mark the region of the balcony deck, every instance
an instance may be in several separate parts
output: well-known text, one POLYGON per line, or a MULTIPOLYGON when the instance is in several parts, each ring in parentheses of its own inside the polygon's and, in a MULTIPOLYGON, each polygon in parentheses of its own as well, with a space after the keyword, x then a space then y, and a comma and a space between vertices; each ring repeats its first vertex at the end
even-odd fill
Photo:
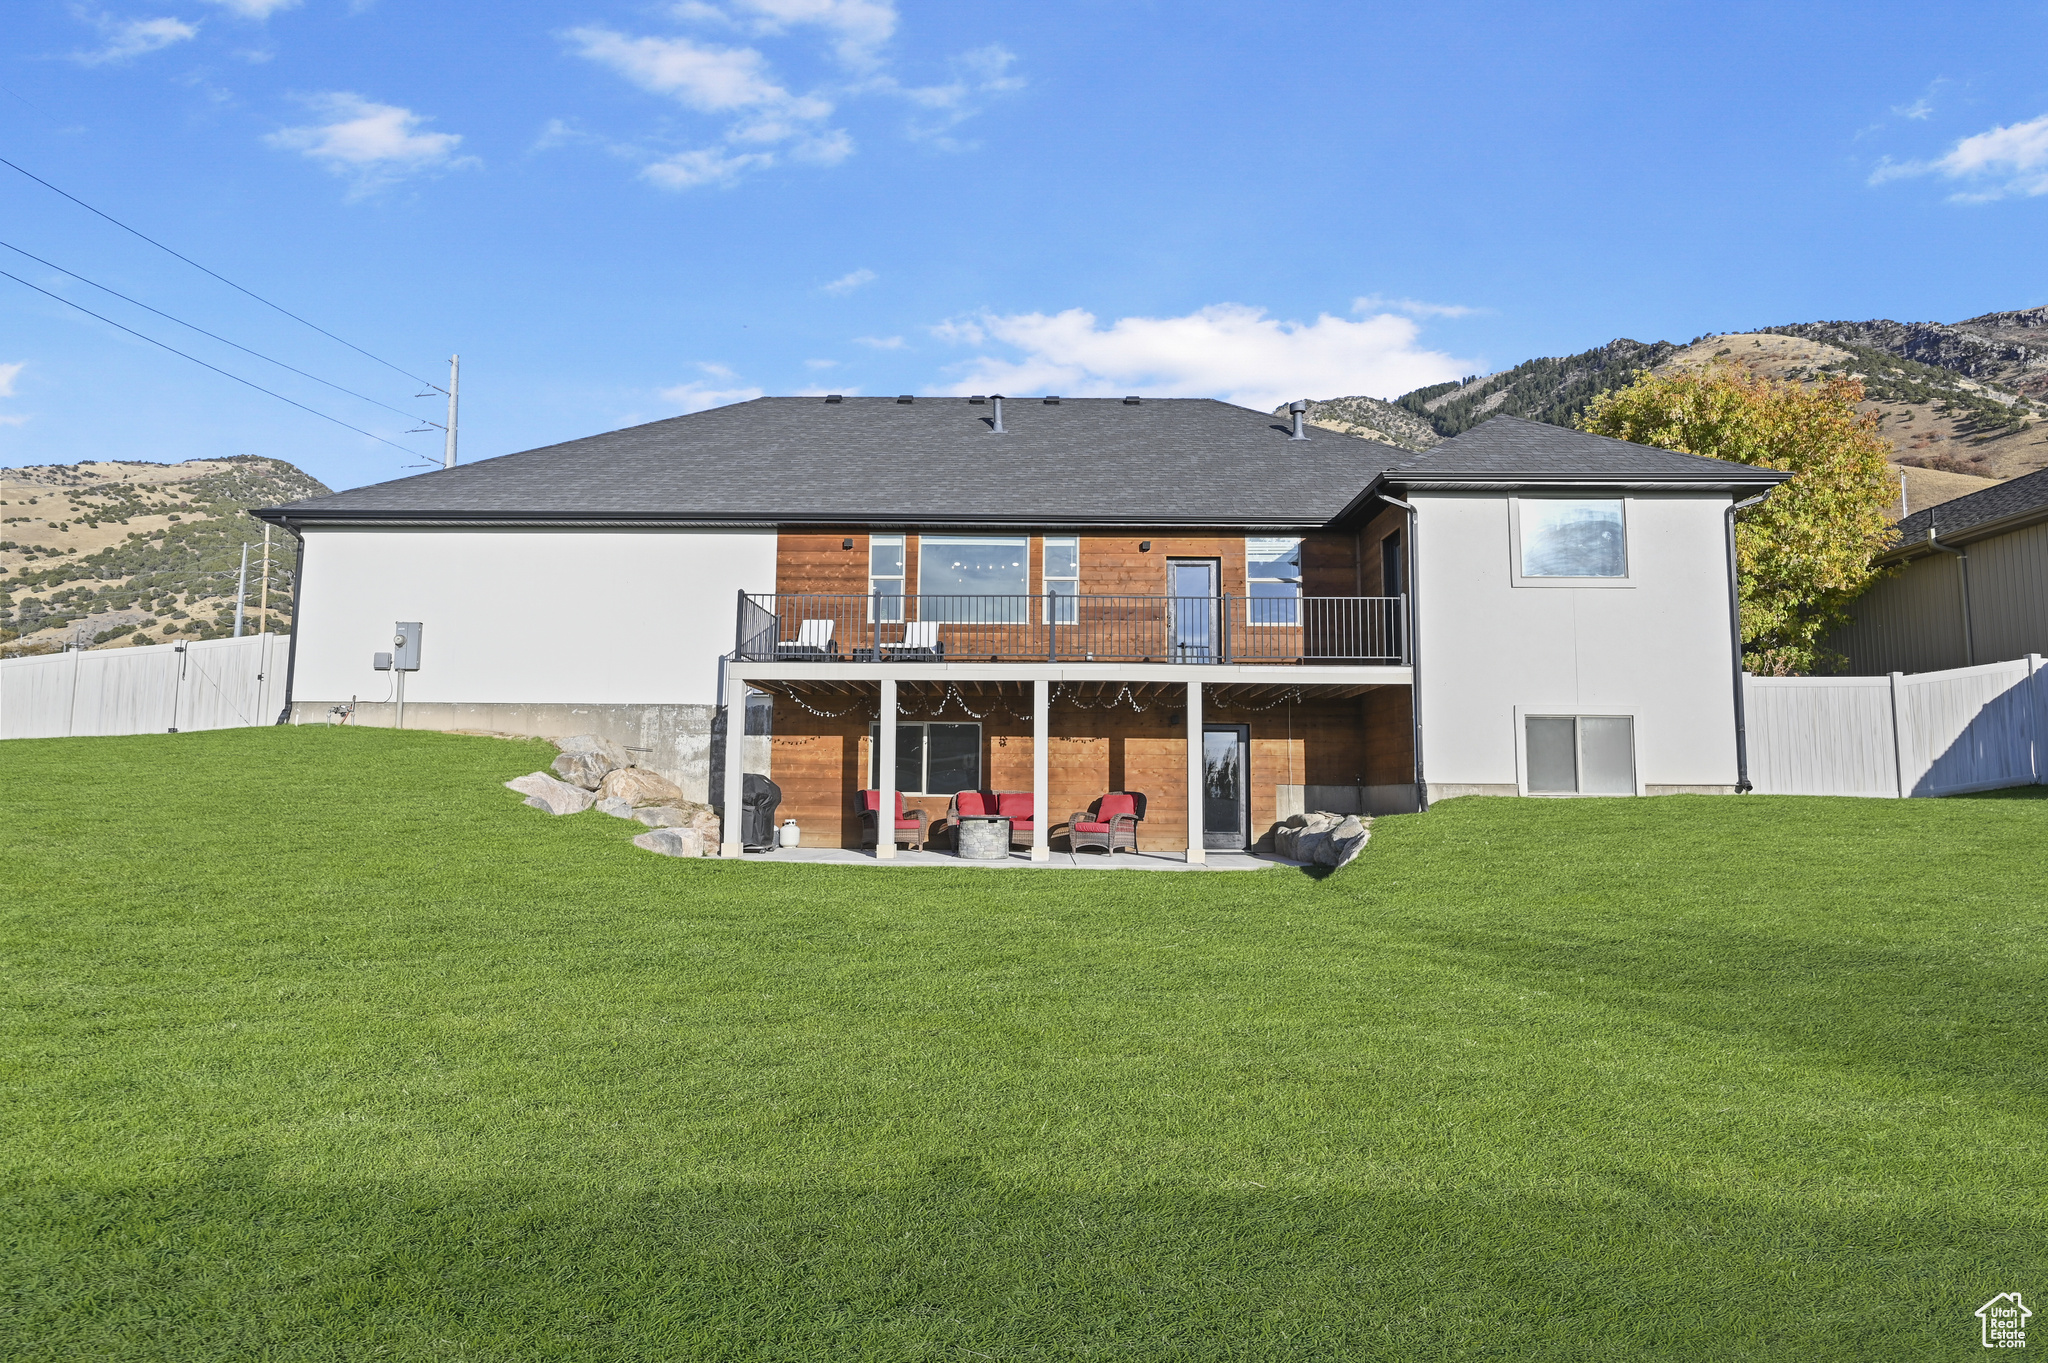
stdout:
POLYGON ((833 664, 1108 663, 1219 666, 1406 666, 1408 657, 1406 597, 974 596, 740 593, 734 658, 741 663, 833 664))

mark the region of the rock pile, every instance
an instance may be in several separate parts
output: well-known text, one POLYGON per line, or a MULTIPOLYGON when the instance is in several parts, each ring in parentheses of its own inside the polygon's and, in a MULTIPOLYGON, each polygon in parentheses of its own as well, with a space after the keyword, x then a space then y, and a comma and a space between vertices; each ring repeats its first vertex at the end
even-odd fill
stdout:
POLYGON ((1355 859, 1369 839, 1370 818, 1322 812, 1290 815, 1276 827, 1272 836, 1276 854, 1291 860, 1328 867, 1340 867, 1355 859))
POLYGON ((688 800, 681 789, 659 774, 633 765, 630 752, 614 742, 590 734, 559 741, 561 753, 550 766, 554 774, 535 772, 504 783, 507 787, 527 796, 526 804, 556 816, 583 812, 594 807, 602 813, 637 822, 651 830, 634 838, 634 845, 669 856, 701 857, 718 848, 721 828, 719 816, 711 807, 688 800))

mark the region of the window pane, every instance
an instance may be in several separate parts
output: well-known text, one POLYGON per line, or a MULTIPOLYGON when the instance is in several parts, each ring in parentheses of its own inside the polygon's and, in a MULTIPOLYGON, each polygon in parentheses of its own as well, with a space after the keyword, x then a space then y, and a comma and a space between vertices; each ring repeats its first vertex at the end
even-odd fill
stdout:
POLYGON ((1623 503, 1619 500, 1575 500, 1525 499, 1518 502, 1522 539, 1522 576, 1617 578, 1627 575, 1623 503))
POLYGON ((1028 619, 1028 539, 1021 537, 948 537, 928 536, 921 538, 920 561, 920 619, 959 623, 1022 623, 1028 619), (1006 598, 999 600, 974 600, 978 597, 1006 598))
POLYGON ((1405 562, 1400 531, 1396 531, 1381 540, 1382 596, 1393 597, 1405 594, 1404 576, 1405 562))
POLYGON ((1247 551, 1248 577, 1255 579, 1268 579, 1299 583, 1301 576, 1301 540, 1297 538, 1249 537, 1246 543, 1247 551))
POLYGON ((902 578, 904 571, 904 539, 900 536, 873 536, 871 540, 871 576, 902 578))
POLYGON ((1074 538, 1048 538, 1044 542, 1044 564, 1043 575, 1049 579, 1078 577, 1078 540, 1074 538))
POLYGON ((959 791, 978 789, 980 784, 980 726, 973 724, 933 724, 927 726, 928 766, 926 793, 950 795, 959 791))
MULTIPOLYGON (((921 793, 924 776, 925 726, 921 724, 899 724, 897 728, 897 775, 895 789, 899 792, 921 793)), ((870 789, 878 787, 879 759, 881 747, 879 725, 870 725, 870 789)))
POLYGON ((1078 618, 1076 595, 1078 585, 1072 581, 1049 580, 1045 583, 1047 595, 1058 598, 1048 604, 1052 612, 1052 622, 1056 624, 1074 624, 1078 618))
POLYGON ((1625 717, 1584 717, 1578 720, 1582 767, 1581 792, 1586 794, 1631 795, 1635 793, 1632 747, 1632 720, 1625 717))
POLYGON ((1575 735, 1575 721, 1568 717, 1529 717, 1527 722, 1528 789, 1533 793, 1576 793, 1578 789, 1575 735))
POLYGON ((879 614, 880 621, 890 623, 902 622, 904 618, 903 609, 902 584, 900 580, 877 579, 871 582, 871 599, 869 605, 869 615, 879 614))
POLYGON ((1233 834, 1241 832, 1240 809, 1241 780, 1239 738, 1235 732, 1205 732, 1203 736, 1204 786, 1204 832, 1233 834))
POLYGON ((1247 618, 1252 625, 1296 625, 1299 621, 1299 589, 1297 584, 1282 582, 1253 580, 1248 583, 1247 618))

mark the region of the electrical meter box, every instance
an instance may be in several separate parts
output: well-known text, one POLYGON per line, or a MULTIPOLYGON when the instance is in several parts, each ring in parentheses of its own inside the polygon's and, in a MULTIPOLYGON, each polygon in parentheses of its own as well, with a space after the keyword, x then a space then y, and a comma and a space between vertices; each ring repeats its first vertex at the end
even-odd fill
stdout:
POLYGON ((419 670, 420 665, 420 636, 422 627, 420 622, 398 622, 394 628, 392 665, 396 670, 405 671, 419 670))

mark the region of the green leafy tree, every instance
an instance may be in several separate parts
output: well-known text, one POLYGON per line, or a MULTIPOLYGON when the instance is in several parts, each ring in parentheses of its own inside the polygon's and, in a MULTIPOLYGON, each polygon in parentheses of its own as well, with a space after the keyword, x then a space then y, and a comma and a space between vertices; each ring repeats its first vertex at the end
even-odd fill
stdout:
POLYGON ((1863 386, 1854 378, 1830 377, 1815 385, 1774 381, 1731 366, 1715 365, 1698 372, 1640 374, 1631 385, 1596 397, 1578 420, 1579 429, 1629 441, 1790 472, 1795 475, 1758 506, 1738 514, 1737 557, 1741 625, 1746 665, 1759 675, 1803 674, 1839 665, 1840 658, 1821 644, 1827 633, 1848 619, 1848 607, 1879 575, 1871 560, 1893 537, 1887 511, 1899 501, 1899 478, 1873 416, 1857 413, 1863 386))

